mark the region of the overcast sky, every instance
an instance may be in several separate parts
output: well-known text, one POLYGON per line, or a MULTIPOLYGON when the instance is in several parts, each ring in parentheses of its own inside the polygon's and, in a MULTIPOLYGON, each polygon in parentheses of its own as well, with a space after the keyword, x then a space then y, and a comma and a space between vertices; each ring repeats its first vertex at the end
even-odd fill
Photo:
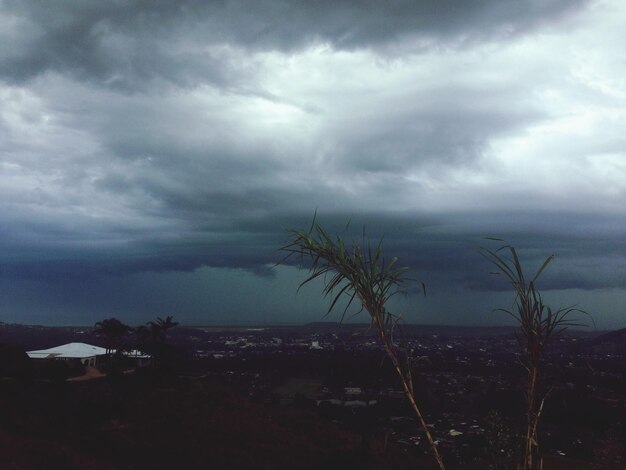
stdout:
POLYGON ((505 282, 489 274, 490 266, 477 254, 485 236, 499 236, 517 245, 530 272, 552 253, 557 257, 539 284, 555 307, 576 303, 592 314, 598 328, 626 327, 626 3, 622 1, 544 0, 336 1, 204 1, 0 0, 0 321, 47 324, 89 324, 112 315, 132 324, 169 314, 186 324, 320 321, 327 307, 316 285, 294 292, 303 274, 292 266, 271 267, 282 256, 276 250, 287 241, 285 227, 306 228, 316 209, 319 221, 334 231, 343 231, 348 220, 357 238, 363 228, 374 238, 385 235, 385 252, 399 257, 428 287, 426 299, 410 294, 393 304, 410 322, 500 325, 508 320, 489 311, 512 304, 505 282))

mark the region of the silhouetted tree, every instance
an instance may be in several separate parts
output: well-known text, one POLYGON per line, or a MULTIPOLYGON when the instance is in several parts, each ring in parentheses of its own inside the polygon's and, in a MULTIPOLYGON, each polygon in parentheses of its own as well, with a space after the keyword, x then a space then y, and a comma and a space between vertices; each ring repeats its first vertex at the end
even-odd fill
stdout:
POLYGON ((135 345, 137 349, 141 349, 143 345, 149 342, 151 333, 150 329, 146 325, 142 325, 135 327, 133 327, 131 332, 135 335, 135 345))
POLYGON ((104 340, 107 351, 107 355, 111 357, 113 349, 118 350, 122 347, 124 340, 132 328, 115 318, 109 318, 96 323, 94 327, 94 334, 104 340))
POLYGON ((27 354, 25 352, 21 347, 11 344, 0 343, 0 377, 10 377, 23 379, 32 376, 32 365, 27 354))
POLYGON ((164 319, 159 317, 154 321, 150 321, 145 325, 140 326, 133 329, 137 338, 138 344, 138 348, 152 356, 152 364, 155 366, 162 366, 167 363, 177 352, 175 347, 167 343, 169 330, 177 326, 178 322, 173 321, 173 316, 168 316, 164 319))
POLYGON ((148 322, 148 326, 152 332, 153 337, 164 343, 167 341, 167 334, 170 329, 176 327, 179 323, 173 321, 173 316, 167 316, 164 321, 161 317, 157 317, 156 321, 152 321, 148 322))

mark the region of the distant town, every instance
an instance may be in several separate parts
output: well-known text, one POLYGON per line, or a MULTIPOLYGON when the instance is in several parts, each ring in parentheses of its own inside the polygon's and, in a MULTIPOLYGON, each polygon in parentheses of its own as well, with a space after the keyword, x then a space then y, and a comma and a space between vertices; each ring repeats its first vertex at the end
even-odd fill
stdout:
MULTIPOLYGON (((301 326, 199 327, 179 326, 171 329, 167 341, 178 351, 175 374, 186 377, 208 378, 218 381, 248 402, 282 409, 305 410, 356 435, 365 447, 379 441, 394 446, 402 453, 420 458, 429 454, 423 435, 407 406, 404 395, 376 337, 367 325, 318 323, 301 326)), ((402 340, 414 370, 415 396, 423 406, 429 427, 447 463, 460 466, 490 462, 491 468, 506 468, 516 452, 516 436, 524 408, 524 372, 518 357, 519 346, 514 329, 506 327, 486 328, 404 325, 402 340)), ((591 332, 572 330, 554 340, 545 358, 542 388, 548 392, 541 430, 542 453, 556 462, 573 463, 581 468, 623 468, 626 436, 626 330, 611 332, 591 332)), ((74 341, 105 346, 89 327, 54 328, 3 324, 0 328, 0 342, 16 344, 25 350, 39 350, 74 341)))

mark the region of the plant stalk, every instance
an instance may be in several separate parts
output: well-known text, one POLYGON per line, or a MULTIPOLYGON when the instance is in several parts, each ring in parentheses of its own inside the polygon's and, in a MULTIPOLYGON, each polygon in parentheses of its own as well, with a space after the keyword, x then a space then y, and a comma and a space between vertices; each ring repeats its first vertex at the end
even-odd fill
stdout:
POLYGON ((535 406, 537 379, 538 371, 536 365, 531 365, 528 371, 527 410, 527 427, 525 439, 524 458, 523 470, 533 470, 535 451, 537 444, 536 433, 538 421, 538 415, 535 411, 535 406))
MULTIPOLYGON (((394 368, 402 384, 405 395, 413 411, 417 417, 428 441, 433 458, 436 460, 438 466, 441 470, 445 470, 445 466, 442 459, 436 444, 433 439, 426 422, 415 400, 410 376, 404 373, 396 354, 390 337, 385 332, 379 321, 376 321, 375 323, 378 334, 387 355, 391 361, 394 368)), ((372 315, 372 317, 377 319, 379 317, 372 315)))

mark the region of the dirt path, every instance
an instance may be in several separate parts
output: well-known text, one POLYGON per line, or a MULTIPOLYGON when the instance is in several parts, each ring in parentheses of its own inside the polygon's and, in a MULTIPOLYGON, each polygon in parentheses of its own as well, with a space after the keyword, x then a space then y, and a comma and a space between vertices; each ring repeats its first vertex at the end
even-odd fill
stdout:
POLYGON ((67 381, 82 381, 89 380, 106 376, 107 375, 99 371, 96 367, 90 366, 86 366, 84 375, 67 379, 67 381))

